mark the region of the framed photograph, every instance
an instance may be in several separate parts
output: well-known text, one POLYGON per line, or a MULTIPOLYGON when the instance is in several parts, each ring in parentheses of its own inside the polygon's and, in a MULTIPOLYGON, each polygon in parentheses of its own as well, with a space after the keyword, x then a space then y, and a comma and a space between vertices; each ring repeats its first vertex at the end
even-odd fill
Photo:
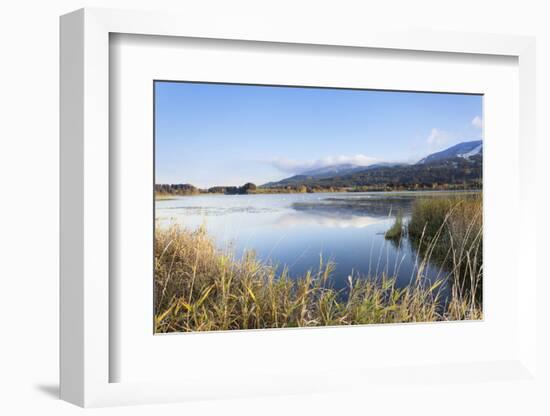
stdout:
POLYGON ((252 85, 155 80, 154 84, 155 210, 154 333, 159 333, 444 321, 483 320, 483 226, 482 206, 483 136, 483 95, 472 94, 411 92, 318 87, 252 85))
POLYGON ((351 391, 408 390, 413 383, 443 383, 443 379, 473 385, 496 397, 498 382, 536 386, 536 288, 534 217, 527 214, 532 193, 529 177, 534 170, 534 39, 521 37, 469 34, 386 33, 374 30, 355 33, 284 28, 244 21, 202 25, 189 16, 87 9, 61 17, 61 397, 82 407, 266 395, 351 391), (519 227, 507 227, 510 218, 518 218, 519 227))

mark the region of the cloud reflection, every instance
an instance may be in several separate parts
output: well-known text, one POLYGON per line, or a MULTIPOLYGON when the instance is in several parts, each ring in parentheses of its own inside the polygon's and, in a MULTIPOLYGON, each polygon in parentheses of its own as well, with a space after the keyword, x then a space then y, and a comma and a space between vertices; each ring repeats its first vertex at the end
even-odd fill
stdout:
POLYGON ((320 225, 332 228, 362 228, 377 224, 387 220, 386 218, 366 216, 350 215, 346 216, 317 212, 313 213, 293 212, 281 216, 277 219, 275 225, 283 227, 291 227, 303 225, 320 225))

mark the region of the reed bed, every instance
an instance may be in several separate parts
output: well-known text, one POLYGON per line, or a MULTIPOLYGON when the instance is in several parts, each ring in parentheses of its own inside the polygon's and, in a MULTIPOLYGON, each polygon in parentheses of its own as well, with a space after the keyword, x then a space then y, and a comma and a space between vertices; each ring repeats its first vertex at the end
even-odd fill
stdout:
POLYGON ((240 259, 231 252, 218 250, 204 228, 192 231, 176 225, 165 229, 157 227, 155 234, 155 306, 154 327, 155 333, 247 329, 254 329, 390 323, 446 321, 479 319, 483 317, 480 297, 482 270, 477 256, 481 256, 481 222, 473 206, 458 206, 463 202, 455 201, 446 207, 445 215, 436 218, 425 213, 429 210, 439 213, 440 207, 415 206, 408 228, 409 235, 413 224, 413 237, 418 247, 417 267, 409 285, 403 288, 396 287, 396 278, 384 272, 369 276, 353 274, 348 277, 348 287, 345 294, 331 287, 330 277, 335 265, 321 257, 317 266, 303 276, 290 276, 287 269, 279 269, 256 258, 253 252, 248 252, 240 259), (425 278, 428 264, 443 242, 446 246, 444 261, 451 265, 439 280, 430 282, 425 278), (447 302, 442 302, 441 288, 445 285, 450 288, 451 294, 447 302), (415 234, 419 218, 426 220, 419 235, 415 234))
POLYGON ((391 240, 397 241, 400 240, 403 234, 404 225, 403 222, 403 215, 402 211, 399 211, 396 216, 395 221, 391 228, 386 231, 385 236, 386 239, 391 240))
POLYGON ((454 294, 452 298, 474 297, 480 304, 482 300, 483 258, 482 198, 481 194, 474 194, 468 197, 457 198, 453 197, 438 199, 421 199, 415 202, 411 219, 407 226, 408 236, 419 255, 426 258, 448 271, 448 278, 452 283, 452 290, 460 293, 454 294))

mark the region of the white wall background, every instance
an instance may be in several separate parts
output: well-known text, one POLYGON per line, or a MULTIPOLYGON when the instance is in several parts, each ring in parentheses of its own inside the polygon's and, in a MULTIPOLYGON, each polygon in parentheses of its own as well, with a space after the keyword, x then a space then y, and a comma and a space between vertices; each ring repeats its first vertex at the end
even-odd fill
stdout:
MULTIPOLYGON (((58 63, 58 16, 81 7, 108 7, 142 9, 176 10, 196 14, 197 18, 208 20, 209 13, 221 14, 229 19, 237 13, 277 20, 284 26, 289 21, 302 24, 305 31, 310 24, 354 26, 377 25, 425 28, 443 30, 536 35, 538 43, 538 98, 539 170, 538 179, 540 188, 539 219, 548 217, 543 201, 549 177, 546 169, 550 132, 546 119, 550 114, 550 12, 545 9, 549 2, 532 0, 471 0, 449 1, 433 0, 355 1, 339 0, 197 1, 175 0, 73 0, 5 0, 0 7, 0 173, 2 202, 0 206, 0 315, 2 324, 0 346, 0 413, 7 415, 40 413, 66 415, 83 411, 57 399, 58 367, 58 63)), ((389 389, 387 406, 375 409, 369 406, 369 394, 353 398, 343 393, 313 397, 288 397, 233 401, 93 410, 99 414, 183 414, 333 414, 360 413, 411 414, 406 397, 394 398, 389 389)), ((457 385, 457 396, 447 396, 435 386, 427 392, 411 392, 426 395, 426 406, 418 414, 548 414, 549 404, 545 409, 536 406, 529 396, 543 394, 539 392, 517 394, 514 387, 503 383, 493 387, 501 392, 502 400, 490 403, 472 387, 457 385)), ((539 232, 539 249, 542 254, 549 245, 542 238, 550 229, 542 223, 539 232)), ((546 354, 540 354, 541 363, 548 369, 548 334, 541 333, 545 340, 546 354)), ((548 292, 549 284, 545 283, 537 291, 548 292)), ((539 256, 539 268, 544 264, 544 256, 539 256)), ((540 304, 541 313, 547 314, 540 304)))

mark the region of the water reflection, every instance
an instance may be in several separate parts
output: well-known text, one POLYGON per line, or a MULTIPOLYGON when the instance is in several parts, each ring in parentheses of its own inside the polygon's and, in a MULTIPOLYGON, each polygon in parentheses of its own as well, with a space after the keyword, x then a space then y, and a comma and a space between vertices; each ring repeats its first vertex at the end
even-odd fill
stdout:
POLYGON ((386 217, 394 215, 400 211, 406 215, 410 215, 412 208, 414 197, 373 195, 375 196, 330 197, 320 201, 306 201, 293 203, 292 207, 296 210, 305 212, 330 213, 338 215, 344 215, 352 213, 356 215, 363 215, 375 217, 386 217))
MULTIPOLYGON (((398 287, 407 286, 418 270, 417 252, 405 237, 398 242, 387 241, 383 234, 391 225, 397 212, 401 212, 406 223, 409 218, 414 200, 419 196, 415 193, 399 194, 290 194, 268 195, 201 195, 156 201, 157 226, 165 227, 175 222, 193 230, 202 225, 215 240, 220 249, 231 248, 240 257, 248 250, 253 250, 258 258, 282 268, 287 267, 291 275, 300 276, 319 267, 320 259, 331 260, 337 265, 331 279, 331 285, 342 290, 347 286, 348 276, 373 276, 385 273, 396 277, 398 287)), ((435 265, 428 265, 425 272, 428 280, 436 279, 440 274, 441 269, 435 265)))
POLYGON ((324 212, 322 211, 311 211, 305 214, 302 212, 296 212, 286 213, 280 216, 275 225, 282 227, 291 227, 303 225, 318 225, 333 228, 362 228, 377 224, 384 220, 383 218, 366 216, 354 215, 350 213, 324 212))

